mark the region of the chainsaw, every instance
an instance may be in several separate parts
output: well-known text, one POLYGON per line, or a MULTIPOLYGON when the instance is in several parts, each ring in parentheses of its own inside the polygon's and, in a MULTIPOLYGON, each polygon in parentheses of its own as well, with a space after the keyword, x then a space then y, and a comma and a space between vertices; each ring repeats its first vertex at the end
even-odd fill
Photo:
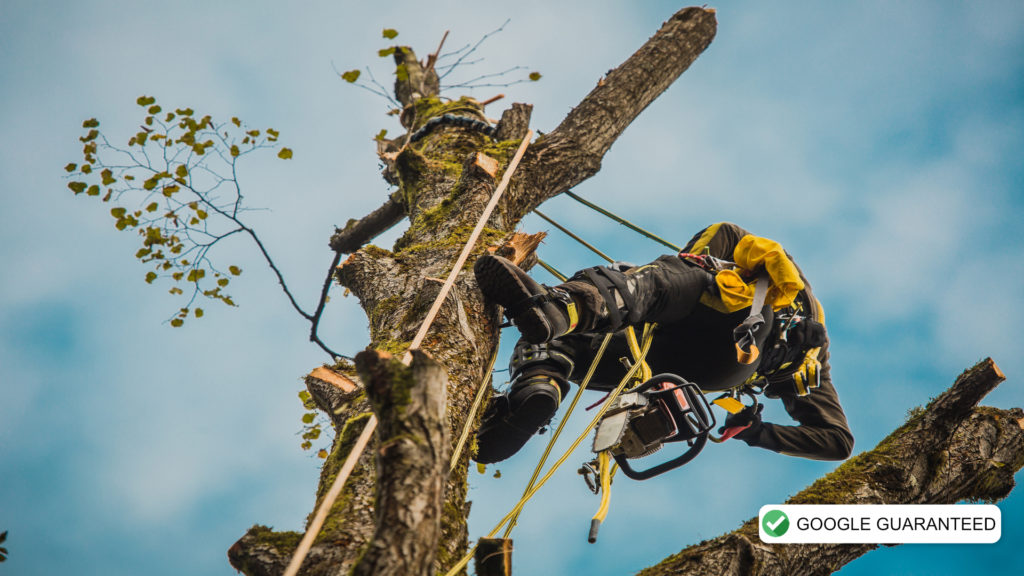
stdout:
POLYGON ((698 455, 705 445, 709 434, 716 422, 710 405, 697 385, 673 374, 658 374, 629 391, 618 396, 597 425, 593 445, 593 452, 597 454, 608 450, 625 475, 636 480, 644 480, 685 465, 698 455), (648 456, 662 448, 665 443, 686 442, 690 447, 679 456, 642 470, 634 469, 629 461, 648 456))

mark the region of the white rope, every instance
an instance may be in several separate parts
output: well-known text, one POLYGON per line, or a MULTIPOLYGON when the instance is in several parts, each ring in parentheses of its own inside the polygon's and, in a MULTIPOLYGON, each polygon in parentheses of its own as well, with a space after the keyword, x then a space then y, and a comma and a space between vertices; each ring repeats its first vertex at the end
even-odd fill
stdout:
MULTIPOLYGON (((456 279, 484 228, 518 165, 533 135, 533 130, 528 130, 479 220, 419 330, 402 360, 404 364, 409 365, 412 357, 411 352, 420 346, 456 279)), ((296 576, 300 567, 322 527, 330 510, 366 446, 377 425, 377 417, 371 414, 356 444, 350 452, 342 468, 324 499, 285 571, 283 576, 296 576)))
POLYGON ((431 325, 470 254, 476 242, 487 223, 502 194, 507 187, 512 175, 517 167, 533 134, 533 130, 529 130, 523 139, 501 180, 470 236, 460 255, 433 304, 418 332, 414 338, 402 361, 408 362, 411 358, 411 351, 419 348, 431 325))

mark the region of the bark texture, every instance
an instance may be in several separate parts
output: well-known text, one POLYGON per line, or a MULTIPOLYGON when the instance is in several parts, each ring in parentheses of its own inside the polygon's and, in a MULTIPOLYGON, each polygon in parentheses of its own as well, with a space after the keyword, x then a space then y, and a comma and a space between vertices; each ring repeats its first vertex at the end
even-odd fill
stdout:
MULTIPOLYGON (((1024 466, 1024 412, 1019 408, 1007 410, 978 406, 978 402, 1005 378, 990 358, 963 373, 951 387, 870 451, 858 455, 785 502, 789 504, 948 504, 966 500, 992 502, 1005 498, 1014 486, 1014 474, 1024 466)), ((730 575, 827 575, 878 546, 874 545, 803 544, 799 545, 766 544, 760 541, 756 516, 733 532, 688 548, 641 572, 641 576, 722 574, 730 575)))
POLYGON ((449 449, 448 432, 444 419, 447 381, 444 369, 423 352, 415 349, 410 367, 386 353, 365 351, 356 356, 356 366, 367 386, 367 393, 379 421, 376 446, 378 478, 375 503, 376 531, 364 554, 351 572, 352 576, 428 574, 432 568, 440 531, 444 481, 443 471, 447 470, 449 449))

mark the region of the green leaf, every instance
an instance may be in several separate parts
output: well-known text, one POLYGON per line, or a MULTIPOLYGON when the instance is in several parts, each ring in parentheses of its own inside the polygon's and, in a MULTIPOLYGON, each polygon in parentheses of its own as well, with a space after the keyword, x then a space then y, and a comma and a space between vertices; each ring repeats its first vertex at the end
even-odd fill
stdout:
POLYGON ((179 186, 171 184, 171 185, 164 186, 162 192, 165 197, 171 197, 175 193, 180 190, 179 186))
POLYGON ((152 283, 158 276, 155 272, 151 271, 146 274, 146 275, 145 279, 147 283, 152 284, 152 283))
POLYGON ((208 213, 206 211, 202 210, 197 210, 196 213, 198 219, 200 220, 204 220, 208 217, 208 213))
POLYGON ((147 204, 146 211, 149 212, 153 212, 157 210, 159 206, 157 202, 153 202, 148 205, 147 204))
POLYGON ((154 97, 144 96, 140 96, 137 100, 137 104, 143 107, 147 107, 155 103, 156 101, 154 97))
POLYGON ((85 128, 95 128, 99 126, 99 122, 94 117, 83 122, 82 127, 85 128))
POLYGON ((182 164, 177 167, 174 173, 179 177, 183 178, 187 177, 188 173, 188 169, 186 165, 182 164))
POLYGON ((311 393, 306 390, 302 390, 298 392, 298 396, 300 400, 304 403, 308 401, 312 398, 311 393))
POLYGON ((361 73, 358 69, 354 69, 341 74, 342 79, 350 83, 353 83, 357 81, 361 73))
POLYGON ((528 77, 530 81, 537 81, 541 79, 542 75, 538 72, 534 71, 536 72, 531 72, 528 77))
POLYGON ((236 157, 240 155, 240 150, 237 145, 233 144, 230 149, 230 154, 232 157, 236 157))
POLYGON ((388 48, 382 49, 378 51, 378 55, 381 57, 386 57, 390 55, 394 54, 395 50, 394 46, 388 48))
POLYGON ((150 107, 149 107, 147 111, 148 113, 152 115, 157 114, 162 111, 162 108, 158 105, 154 105, 150 107))
POLYGON ((293 156, 293 151, 288 148, 282 148, 278 154, 278 157, 282 159, 291 159, 293 156))
POLYGON ((398 34, 397 30, 388 28, 384 28, 382 32, 382 36, 387 39, 394 39, 398 34))
POLYGON ((92 172, 92 168, 90 164, 83 164, 81 168, 81 172, 84 174, 89 174, 92 172))
POLYGON ((116 178, 112 177, 112 171, 108 168, 106 168, 101 171, 102 183, 103 185, 108 186, 116 182, 116 178))
POLYGON ((307 413, 302 416, 302 422, 306 424, 312 424, 315 419, 316 414, 311 412, 307 413))
POLYGON ((222 287, 226 287, 229 283, 230 282, 228 278, 222 278, 217 281, 218 286, 222 287))
POLYGON ((193 269, 189 271, 186 280, 190 282, 197 282, 205 276, 205 270, 201 269, 193 269))
POLYGON ((170 294, 174 295, 178 295, 183 294, 183 290, 181 288, 177 287, 172 287, 169 291, 170 294))
POLYGON ((74 172, 77 168, 77 164, 74 163, 70 163, 65 166, 65 171, 69 173, 74 172))
POLYGON ((241 123, 240 119, 236 117, 232 117, 231 122, 236 125, 236 126, 241 127, 241 123))
POLYGON ((303 450, 307 450, 311 449, 313 443, 307 440, 303 442, 300 446, 303 450))
POLYGON ((77 181, 73 181, 68 184, 68 188, 72 190, 74 194, 78 194, 86 190, 87 184, 84 182, 77 181))
POLYGON ((98 137, 99 133, 97 129, 91 129, 86 136, 80 138, 80 142, 86 143, 91 141, 98 137))
POLYGON ((180 327, 184 324, 184 320, 180 318, 176 318, 170 321, 170 323, 172 327, 180 327))
POLYGON ((386 129, 382 129, 374 138, 375 141, 382 141, 386 138, 387 131, 386 129))
POLYGON ((318 452, 317 454, 318 458, 322 459, 326 459, 329 455, 326 449, 321 448, 318 452))
POLYGON ((86 190, 86 194, 90 196, 97 196, 100 194, 100 190, 99 186, 94 184, 95 185, 88 186, 90 187, 86 190))
POLYGON ((196 318, 200 318, 203 317, 204 313, 203 309, 199 308, 194 309, 194 314, 196 318))
POLYGON ((115 207, 110 210, 111 215, 115 218, 123 218, 127 212, 126 208, 122 207, 115 207))
POLYGON ((153 252, 150 248, 140 248, 137 252, 135 256, 137 259, 141 259, 147 256, 153 252))
POLYGON ((232 275, 237 276, 241 274, 243 270, 236 266, 232 265, 233 266, 229 266, 229 271, 232 275))

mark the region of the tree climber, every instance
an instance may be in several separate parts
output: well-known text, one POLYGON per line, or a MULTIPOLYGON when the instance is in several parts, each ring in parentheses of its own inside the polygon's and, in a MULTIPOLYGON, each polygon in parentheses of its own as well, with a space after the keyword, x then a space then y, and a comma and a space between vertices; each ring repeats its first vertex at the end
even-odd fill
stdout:
POLYGON ((697 384, 704 392, 729 390, 748 383, 763 388, 766 397, 780 399, 797 427, 761 422, 761 403, 727 417, 724 428, 749 445, 810 459, 839 460, 849 457, 854 441, 830 377, 828 342, 822 310, 800 270, 777 242, 754 236, 732 223, 717 223, 696 234, 678 255, 665 255, 644 266, 615 265, 582 270, 558 287, 540 285, 507 259, 484 254, 474 265, 475 277, 486 298, 502 306, 521 334, 510 363, 511 386, 508 393, 493 397, 477 433, 477 462, 494 463, 510 457, 552 419, 571 382, 581 381, 606 332, 616 332, 589 385, 596 390, 612 390, 624 374, 619 358, 628 355, 624 327, 655 321, 659 326, 646 360, 656 372, 671 372, 697 384), (747 328, 760 277, 763 322, 747 328), (737 348, 749 349, 751 343, 761 352, 745 359, 737 358, 737 348))

